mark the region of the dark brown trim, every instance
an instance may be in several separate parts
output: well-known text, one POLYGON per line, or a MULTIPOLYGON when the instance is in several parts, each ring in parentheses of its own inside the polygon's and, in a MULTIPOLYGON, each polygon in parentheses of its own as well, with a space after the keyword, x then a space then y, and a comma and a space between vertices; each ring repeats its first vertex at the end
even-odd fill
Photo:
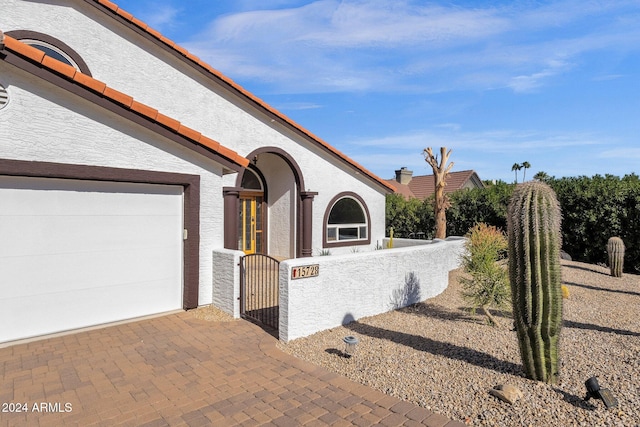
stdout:
POLYGON ((34 31, 26 30, 12 30, 5 33, 7 35, 18 40, 28 39, 41 41, 54 46, 69 56, 78 66, 81 72, 89 76, 92 76, 89 67, 79 54, 73 49, 65 43, 58 39, 48 35, 34 31))
MULTIPOLYGON (((282 158, 289 166, 294 176, 297 191, 296 204, 296 210, 298 217, 296 222, 295 253, 296 258, 303 256, 303 224, 305 220, 303 217, 305 214, 302 208, 302 194, 305 189, 304 179, 301 168, 289 153, 279 147, 265 146, 254 150, 245 157, 251 161, 255 157, 261 154, 273 154, 282 158)), ((243 173, 238 173, 236 180, 236 187, 240 187, 243 173)), ((261 175, 266 190, 267 184, 266 179, 261 175)), ((265 192, 265 201, 267 196, 265 192)))
POLYGON ((299 220, 302 224, 301 253, 301 257, 309 257, 313 255, 312 242, 313 232, 313 203, 314 197, 319 193, 315 192, 305 192, 307 191, 301 193, 301 200, 302 200, 300 216, 299 220))
POLYGON ((119 104, 113 100, 104 97, 59 75, 12 52, 5 50, 0 53, 0 59, 52 84, 122 117, 152 131, 157 134, 215 161, 228 169, 235 171, 241 171, 243 167, 224 157, 218 153, 192 141, 168 128, 119 104))
MULTIPOLYGON (((290 167, 294 176, 299 194, 305 189, 304 180, 301 169, 297 163, 289 153, 279 147, 265 146, 254 150, 244 157, 250 160, 261 154, 275 154, 282 158, 290 167)), ((239 173, 236 179, 236 187, 240 187, 242 180, 242 174, 239 173)), ((265 185, 267 180, 262 180, 265 185)))
POLYGON ((238 187, 223 187, 224 213, 223 223, 224 245, 224 249, 238 250, 238 224, 239 202, 239 196, 242 189, 238 187))
POLYGON ((371 220, 369 211, 367 206, 363 199, 357 194, 353 192, 342 192, 335 196, 328 204, 323 217, 323 248, 369 245, 371 242, 371 220), (338 200, 345 197, 350 197, 357 200, 361 205, 365 212, 367 220, 367 239, 365 240, 327 242, 327 222, 332 208, 338 200))
POLYGON ((200 228, 200 177, 195 175, 139 170, 43 162, 10 160, 0 159, 0 175, 52 178, 102 181, 141 183, 173 185, 183 186, 184 190, 183 203, 184 227, 187 231, 188 237, 183 246, 183 309, 189 309, 198 307, 199 293, 200 228))

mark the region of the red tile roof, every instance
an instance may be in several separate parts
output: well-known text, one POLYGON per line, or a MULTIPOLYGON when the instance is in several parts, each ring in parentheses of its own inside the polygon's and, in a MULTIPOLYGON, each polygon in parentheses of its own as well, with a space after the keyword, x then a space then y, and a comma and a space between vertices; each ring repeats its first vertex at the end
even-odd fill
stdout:
POLYGON ((47 56, 40 50, 5 35, 4 44, 6 49, 18 55, 40 64, 45 68, 62 76, 80 86, 97 93, 103 97, 126 108, 151 121, 156 123, 189 140, 210 150, 236 164, 243 167, 248 167, 249 160, 232 150, 222 146, 218 142, 204 136, 198 132, 183 125, 179 121, 160 113, 156 110, 146 105, 136 101, 131 97, 107 86, 106 84, 82 73, 71 66, 47 56))
POLYGON ((169 48, 179 53, 193 65, 199 66, 216 79, 223 82, 235 91, 269 113, 280 119, 285 123, 300 132, 323 148, 355 168, 359 172, 371 179, 388 190, 393 191, 395 187, 377 176, 329 144, 269 105, 214 68, 161 34, 161 33, 151 28, 146 24, 108 0, 85 0, 86 2, 103 6, 102 10, 124 19, 135 26, 161 42, 169 48))
MULTIPOLYGON (((408 184, 400 184, 394 178, 386 181, 397 188, 396 193, 401 194, 406 198, 417 198, 423 200, 434 194, 435 188, 434 175, 424 175, 420 176, 414 176, 408 184)), ((472 170, 465 170, 467 171, 452 172, 449 174, 445 189, 445 193, 451 193, 457 190, 464 188, 465 185, 475 174, 477 178, 476 172, 472 170)), ((478 182, 482 183, 478 176, 478 182)))

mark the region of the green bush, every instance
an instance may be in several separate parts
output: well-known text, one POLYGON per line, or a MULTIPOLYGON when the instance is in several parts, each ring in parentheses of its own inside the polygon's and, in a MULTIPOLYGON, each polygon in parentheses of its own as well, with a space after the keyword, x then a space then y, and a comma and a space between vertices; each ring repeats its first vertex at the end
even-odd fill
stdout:
POLYGON ((447 235, 461 236, 466 234, 472 227, 479 223, 484 223, 506 231, 507 206, 513 190, 514 186, 501 181, 481 189, 466 189, 457 191, 451 194, 450 198, 451 202, 451 206, 447 211, 447 235))
MULTIPOLYGON (((575 260, 595 264, 607 262, 606 244, 610 236, 620 236, 626 245, 624 262, 625 272, 640 274, 640 178, 635 173, 621 178, 611 175, 604 176, 556 178, 537 173, 555 191, 563 213, 562 232, 563 248, 575 260)), ((461 190, 450 194, 451 206, 447 211, 447 235, 464 235, 475 225, 482 222, 505 230, 507 205, 515 185, 499 182, 483 189, 461 190)), ((408 237, 410 233, 425 232, 428 237, 433 236, 434 224, 433 209, 431 199, 423 202, 414 199, 407 201, 400 195, 389 195, 387 199, 387 228, 393 225, 396 237, 408 237)))
POLYGON ((416 235, 421 232, 424 233, 426 238, 432 238, 434 232, 435 220, 433 205, 433 200, 429 198, 423 201, 414 198, 407 200, 400 194, 389 194, 386 198, 386 236, 390 236, 390 228, 393 227, 394 231, 394 237, 401 238, 408 238, 411 234, 416 235))
POLYGON ((508 284, 508 273, 504 262, 499 261, 506 259, 507 239, 504 233, 495 227, 480 223, 470 229, 466 236, 465 246, 467 250, 462 260, 462 265, 465 271, 471 277, 464 277, 460 279, 463 286, 462 294, 464 299, 472 305, 474 310, 481 307, 490 324, 497 325, 496 321, 489 310, 490 307, 501 308, 509 301, 510 290, 508 284))
POLYGON ((620 236, 627 247, 625 254, 625 271, 640 273, 640 218, 640 181, 637 175, 633 174, 620 178, 612 175, 587 177, 578 177, 551 179, 548 184, 556 191, 563 213, 562 233, 563 237, 563 247, 574 259, 591 263, 607 263, 606 245, 610 236, 620 236))

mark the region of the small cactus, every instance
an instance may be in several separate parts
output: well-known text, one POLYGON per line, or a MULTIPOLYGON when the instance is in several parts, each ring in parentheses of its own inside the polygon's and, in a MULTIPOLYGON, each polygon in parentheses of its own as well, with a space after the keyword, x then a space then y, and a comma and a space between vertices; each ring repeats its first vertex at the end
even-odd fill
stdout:
POLYGON ((608 257, 611 276, 616 277, 620 277, 622 276, 624 261, 624 256, 625 248, 624 243, 621 238, 617 237, 612 237, 608 240, 607 247, 608 257))
POLYGON ((558 343, 562 321, 562 300, 560 255, 561 239, 560 228, 561 216, 559 204, 553 190, 547 185, 541 182, 533 181, 518 185, 509 203, 507 220, 509 263, 509 276, 511 285, 513 314, 520 350, 521 357, 526 376, 531 379, 548 383, 557 383, 559 376, 558 343))

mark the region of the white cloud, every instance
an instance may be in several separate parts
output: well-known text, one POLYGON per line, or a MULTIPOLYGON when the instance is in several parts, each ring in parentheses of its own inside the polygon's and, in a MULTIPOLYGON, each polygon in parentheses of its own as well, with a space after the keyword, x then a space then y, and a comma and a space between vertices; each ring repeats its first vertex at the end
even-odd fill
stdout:
POLYGON ((166 29, 175 26, 177 18, 181 11, 180 9, 173 6, 171 4, 159 2, 155 2, 148 4, 144 8, 140 8, 140 12, 137 16, 151 27, 158 31, 166 31, 166 29))
POLYGON ((557 76, 571 72, 584 65, 580 59, 586 54, 601 49, 622 51, 638 50, 640 45, 640 29, 629 16, 629 11, 638 10, 637 2, 608 2, 568 0, 544 4, 536 2, 520 2, 498 6, 466 8, 445 3, 428 3, 406 0, 318 0, 299 5, 301 1, 271 0, 275 3, 257 6, 261 9, 220 16, 185 46, 231 77, 262 82, 273 92, 284 93, 345 92, 364 91, 433 93, 452 90, 509 88, 516 92, 529 92, 545 85, 557 76), (281 3, 288 7, 276 9, 281 3), (586 26, 587 18, 594 22, 586 26))
POLYGON ((290 102, 286 103, 276 103, 275 107, 279 110, 285 111, 286 110, 304 110, 317 109, 322 108, 322 105, 314 103, 306 102, 290 102))
POLYGON ((615 158, 627 160, 640 160, 640 148, 632 147, 620 147, 622 148, 617 148, 603 151, 600 155, 600 157, 605 158, 615 158))

